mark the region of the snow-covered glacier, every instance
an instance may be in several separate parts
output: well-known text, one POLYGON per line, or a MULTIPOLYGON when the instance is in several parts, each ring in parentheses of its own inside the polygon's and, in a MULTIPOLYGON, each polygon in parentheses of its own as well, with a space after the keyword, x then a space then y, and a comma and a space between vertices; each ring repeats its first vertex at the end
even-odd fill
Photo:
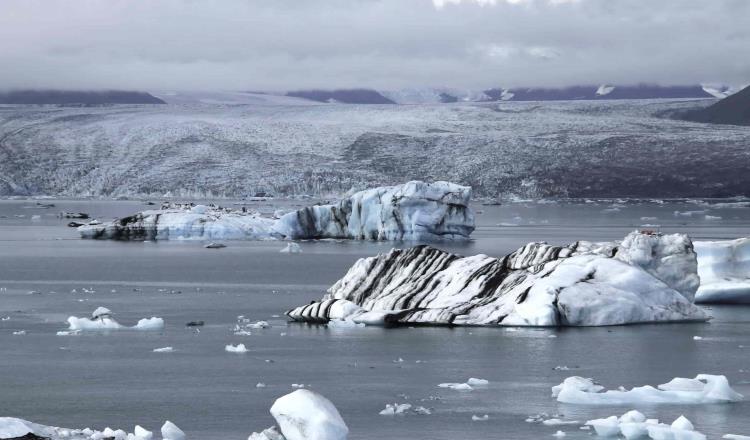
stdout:
POLYGON ((715 241, 695 241, 695 249, 698 255, 698 273, 702 282, 696 294, 695 302, 710 303, 750 303, 750 238, 740 238, 735 240, 715 241))
POLYGON ((530 243, 502 258, 479 255, 464 257, 427 246, 399 249, 357 261, 341 279, 332 286, 322 300, 290 310, 286 314, 295 321, 317 323, 338 320, 377 325, 421 323, 439 325, 564 326, 594 326, 652 322, 687 321, 704 321, 709 319, 703 310, 693 304, 693 297, 699 283, 696 271, 696 257, 691 240, 683 234, 665 235, 633 232, 620 242, 595 243, 580 241, 567 246, 554 246, 544 243, 530 243))
POLYGON ((94 221, 77 229, 83 238, 130 240, 203 239, 318 239, 325 238, 379 240, 418 240, 467 239, 474 229, 474 215, 470 206, 471 188, 447 182, 426 183, 419 181, 412 181, 401 185, 374 188, 357 192, 333 204, 307 207, 286 214, 277 219, 264 217, 257 213, 241 210, 201 205, 169 205, 157 210, 149 210, 105 223, 94 221))

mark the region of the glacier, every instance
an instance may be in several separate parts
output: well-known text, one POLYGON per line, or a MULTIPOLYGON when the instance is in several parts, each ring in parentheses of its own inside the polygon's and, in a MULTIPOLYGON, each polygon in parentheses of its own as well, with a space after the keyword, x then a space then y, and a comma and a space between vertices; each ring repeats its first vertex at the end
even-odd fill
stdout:
POLYGON ((701 282, 696 294, 695 301, 701 303, 750 303, 750 238, 740 238, 735 240, 713 241, 695 241, 695 249, 698 255, 698 272, 701 282))
POLYGON ((400 185, 373 188, 357 192, 333 204, 307 207, 283 215, 276 219, 264 217, 257 213, 215 206, 184 204, 168 204, 157 210, 148 210, 109 222, 93 221, 78 228, 81 238, 128 240, 158 240, 181 239, 218 240, 249 239, 316 239, 417 240, 467 239, 474 229, 474 214, 470 206, 471 188, 447 182, 432 182, 411 181, 400 185))
POLYGON ((692 303, 699 281, 696 271, 696 257, 691 240, 684 234, 670 235, 634 232, 619 242, 596 243, 580 241, 567 246, 554 246, 544 243, 530 243, 502 258, 479 255, 464 257, 424 245, 406 249, 393 249, 389 252, 358 260, 341 279, 332 286, 321 300, 291 310, 286 313, 293 321, 323 323, 333 319, 373 325, 400 324, 534 326, 595 326, 653 322, 690 321, 707 321, 708 317, 702 309, 692 303))
POLYGON ((102 107, 0 106, 0 195, 52 195, 64 197, 160 197, 166 193, 185 198, 241 198, 263 192, 283 196, 342 194, 352 188, 398 184, 408 180, 445 180, 472 187, 477 197, 494 199, 515 194, 523 198, 576 197, 723 197, 749 194, 748 168, 750 131, 745 127, 721 127, 660 117, 713 103, 713 101, 671 100, 464 103, 384 106, 320 105, 299 99, 255 95, 260 101, 210 99, 200 102, 178 100, 167 105, 149 106, 122 105, 102 107))

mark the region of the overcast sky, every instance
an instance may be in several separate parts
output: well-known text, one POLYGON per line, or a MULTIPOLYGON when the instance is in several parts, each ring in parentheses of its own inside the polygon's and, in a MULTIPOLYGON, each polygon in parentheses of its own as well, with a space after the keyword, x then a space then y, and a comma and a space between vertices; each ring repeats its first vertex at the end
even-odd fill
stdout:
POLYGON ((726 83, 737 85, 750 83, 750 1, 740 0, 212 0, 0 0, 0 88, 110 88, 156 90, 277 90, 311 88, 374 87, 384 89, 431 86, 467 88, 654 82, 665 84, 726 83))

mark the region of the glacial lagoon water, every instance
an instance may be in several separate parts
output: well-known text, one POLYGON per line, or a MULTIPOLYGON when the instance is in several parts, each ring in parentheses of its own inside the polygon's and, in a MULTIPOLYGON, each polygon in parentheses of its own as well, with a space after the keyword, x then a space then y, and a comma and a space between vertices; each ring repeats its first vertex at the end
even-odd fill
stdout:
MULTIPOLYGON (((41 209, 35 200, 0 200, 0 317, 9 319, 0 321, 0 414, 57 426, 102 428, 108 426, 130 430, 136 423, 156 431, 167 418, 182 428, 191 439, 216 440, 241 439, 274 423, 268 411, 275 398, 293 390, 292 384, 302 384, 332 399, 350 428, 350 439, 545 439, 561 428, 570 439, 593 438, 577 426, 551 427, 524 421, 531 415, 545 413, 579 421, 623 413, 632 407, 593 407, 559 404, 550 397, 550 388, 572 374, 594 378, 609 388, 664 383, 677 376, 692 377, 699 373, 724 374, 747 401, 724 405, 661 405, 636 407, 648 416, 670 422, 682 413, 711 439, 730 433, 750 435, 750 306, 707 306, 714 319, 709 323, 647 325, 566 329, 442 328, 331 328, 290 323, 282 315, 287 309, 319 298, 357 259, 390 249, 395 244, 329 241, 301 243, 303 254, 281 254, 282 242, 229 242, 225 249, 204 249, 201 242, 181 241, 134 243, 82 240, 55 215, 61 211, 83 211, 105 219, 146 209, 140 201, 53 201, 55 208, 41 209), (121 323, 131 325, 142 317, 163 316, 166 328, 156 332, 118 331, 57 337, 69 315, 88 316, 98 305, 110 308, 121 323), (433 409, 432 415, 380 416, 378 412, 393 402, 407 402, 433 409), (441 382, 464 382, 469 376, 490 380, 490 386, 465 393, 436 387, 441 382), (234 336, 233 328, 239 315, 271 323, 269 328, 252 330, 252 335, 234 336), (248 354, 225 353, 224 345, 245 343, 248 354), (199 330, 184 325, 198 319, 206 322, 199 330), (172 353, 155 353, 152 349, 173 346, 172 353), (472 421, 472 416, 488 414, 488 421, 472 421)), ((441 243, 436 246, 463 254, 503 255, 532 240, 566 243, 579 239, 611 241, 644 224, 657 225, 665 232, 687 232, 695 239, 722 239, 750 235, 750 209, 744 205, 687 202, 582 201, 561 203, 520 202, 498 206, 476 206, 478 228, 469 243, 441 243)), ((269 212, 293 203, 253 202, 251 207, 269 212)))

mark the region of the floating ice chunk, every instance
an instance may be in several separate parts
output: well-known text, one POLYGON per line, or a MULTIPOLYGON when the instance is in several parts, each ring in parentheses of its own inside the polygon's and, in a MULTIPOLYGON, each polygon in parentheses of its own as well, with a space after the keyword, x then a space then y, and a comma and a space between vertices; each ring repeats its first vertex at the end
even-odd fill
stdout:
POLYGON ((482 255, 463 257, 427 246, 399 249, 357 261, 342 278, 331 287, 321 301, 309 303, 286 312, 295 321, 323 323, 333 319, 347 319, 371 325, 424 323, 442 325, 563 326, 592 326, 671 321, 706 321, 708 317, 704 310, 694 305, 692 299, 699 282, 696 270, 696 258, 690 238, 681 234, 667 235, 634 232, 630 234, 620 243, 598 243, 580 242, 564 247, 532 242, 502 259, 482 255))
POLYGON ((244 353, 248 352, 248 350, 244 344, 240 343, 235 346, 230 344, 225 346, 225 351, 233 353, 244 353))
POLYGON ((481 416, 476 415, 472 415, 472 421, 485 421, 489 420, 489 415, 485 414, 481 416))
POLYGON ((153 352, 160 353, 165 353, 172 352, 174 351, 173 347, 169 346, 165 347, 153 349, 153 352))
POLYGON ((289 242, 284 248, 279 251, 281 253, 300 253, 302 252, 302 248, 297 243, 293 242, 289 242))
POLYGON ((705 215, 705 220, 710 221, 715 221, 722 220, 722 217, 720 216, 705 215))
POLYGON ((256 384, 256 388, 265 388, 267 384, 260 382, 256 384))
POLYGON ((185 440, 186 436, 184 432, 176 425, 170 421, 166 421, 161 428, 161 432, 163 440, 185 440))
POLYGON ((559 402, 579 404, 604 405, 625 405, 651 403, 695 404, 736 402, 743 399, 742 395, 733 390, 725 376, 716 375, 698 374, 695 379, 676 378, 668 383, 660 385, 656 388, 649 386, 634 387, 630 390, 610 390, 602 393, 603 387, 595 384, 592 380, 579 377, 569 377, 561 384, 552 388, 553 395, 559 402))
POLYGON ((413 405, 406 403, 401 404, 395 403, 393 404, 387 404, 385 408, 378 413, 381 415, 397 415, 402 414, 411 409, 413 405))
POLYGON ((736 240, 720 241, 696 241, 694 245, 698 260, 698 272, 701 282, 695 297, 696 302, 705 303, 750 303, 750 238, 741 238, 736 240))
POLYGON ((460 391, 470 391, 474 388, 467 383, 442 383, 438 385, 438 387, 443 388, 447 388, 460 391))
POLYGON ((78 330, 73 330, 75 331, 60 331, 56 332, 56 335, 59 336, 68 336, 81 334, 79 333, 82 331, 78 330))
POLYGON ((348 434, 348 428, 335 407, 330 401, 321 395, 305 389, 300 389, 277 399, 270 410, 286 440, 345 440, 348 434))
POLYGON ((593 427, 597 435, 604 437, 614 437, 620 434, 620 423, 617 416, 611 416, 606 418, 590 420, 585 423, 587 425, 593 427))
POLYGON ((722 436, 723 439, 734 440, 750 440, 750 436, 739 435, 735 434, 726 434, 722 436))
POLYGON ((133 432, 134 438, 134 440, 150 440, 154 437, 152 432, 147 430, 139 425, 136 425, 133 432))
POLYGON ((474 378, 469 378, 466 383, 471 386, 473 387, 477 387, 486 386, 489 384, 489 381, 484 379, 474 378))
POLYGON ((74 331, 114 330, 126 329, 141 330, 160 330, 164 328, 164 323, 163 319, 158 317, 146 318, 139 320, 135 326, 129 327, 123 326, 111 317, 112 313, 107 309, 103 307, 99 307, 92 314, 92 318, 80 318, 72 316, 67 319, 69 326, 69 330, 74 331))
POLYGON ((32 215, 31 218, 32 221, 40 221, 41 219, 41 215, 32 215))
POLYGON ((15 335, 26 335, 26 331, 24 330, 19 330, 17 331, 13 331, 12 334, 15 335))
POLYGON ((543 419, 542 424, 548 426, 555 426, 572 425, 576 425, 581 423, 577 421, 565 421, 558 418, 552 418, 550 419, 544 420, 543 419))

